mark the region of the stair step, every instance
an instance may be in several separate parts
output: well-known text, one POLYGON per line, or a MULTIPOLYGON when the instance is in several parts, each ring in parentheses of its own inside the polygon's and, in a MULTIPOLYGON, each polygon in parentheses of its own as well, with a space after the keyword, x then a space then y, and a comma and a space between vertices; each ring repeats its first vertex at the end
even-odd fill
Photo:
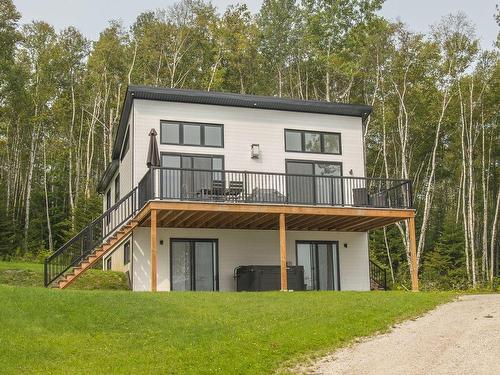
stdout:
POLYGON ((106 240, 103 244, 94 249, 94 251, 87 255, 85 259, 83 259, 79 265, 75 266, 71 272, 65 275, 61 276, 62 277, 51 285, 63 289, 70 283, 89 268, 98 260, 120 241, 134 228, 138 225, 137 221, 131 220, 120 228, 109 237, 106 240))

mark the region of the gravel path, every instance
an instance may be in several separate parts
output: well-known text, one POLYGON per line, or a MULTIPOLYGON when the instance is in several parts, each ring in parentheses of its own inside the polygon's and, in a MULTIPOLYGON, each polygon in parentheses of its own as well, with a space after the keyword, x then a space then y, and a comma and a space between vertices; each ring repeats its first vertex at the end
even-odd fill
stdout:
POLYGON ((388 333, 374 337, 340 350, 322 359, 305 372, 313 374, 403 374, 407 375, 426 374, 500 374, 500 294, 494 295, 469 295, 461 297, 458 301, 443 305, 420 318, 402 323, 388 333))

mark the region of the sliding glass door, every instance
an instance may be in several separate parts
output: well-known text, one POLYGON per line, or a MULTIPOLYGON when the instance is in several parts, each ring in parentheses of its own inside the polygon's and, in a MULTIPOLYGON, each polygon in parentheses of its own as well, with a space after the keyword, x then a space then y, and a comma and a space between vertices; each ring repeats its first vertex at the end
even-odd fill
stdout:
POLYGON ((161 159, 161 166, 168 168, 177 168, 173 169, 162 170, 161 175, 161 186, 162 198, 169 199, 199 199, 202 195, 204 189, 209 189, 212 185, 214 180, 222 178, 222 173, 216 172, 209 172, 209 170, 223 170, 223 156, 197 155, 171 154, 162 154, 161 159))
POLYGON ((217 244, 217 240, 178 239, 173 239, 171 242, 171 254, 170 258, 171 266, 171 289, 177 291, 211 291, 218 290, 217 244))
POLYGON ((304 282, 306 290, 340 290, 339 259, 338 242, 301 241, 297 241, 297 266, 304 266, 304 282))
POLYGON ((342 176, 342 167, 341 163, 330 162, 286 161, 286 168, 287 174, 292 175, 287 177, 287 189, 288 199, 289 203, 306 204, 335 205, 341 205, 343 201, 342 182, 340 178, 332 178, 332 176, 342 176))

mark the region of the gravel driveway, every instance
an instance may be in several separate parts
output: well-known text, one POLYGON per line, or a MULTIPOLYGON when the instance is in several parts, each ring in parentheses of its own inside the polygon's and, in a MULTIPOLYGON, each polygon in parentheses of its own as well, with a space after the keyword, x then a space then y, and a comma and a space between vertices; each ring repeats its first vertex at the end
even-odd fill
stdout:
POLYGON ((456 301, 441 306, 420 318, 400 324, 389 333, 373 337, 336 352, 322 359, 305 372, 315 374, 422 374, 500 374, 500 294, 494 295, 469 295, 461 297, 456 301))

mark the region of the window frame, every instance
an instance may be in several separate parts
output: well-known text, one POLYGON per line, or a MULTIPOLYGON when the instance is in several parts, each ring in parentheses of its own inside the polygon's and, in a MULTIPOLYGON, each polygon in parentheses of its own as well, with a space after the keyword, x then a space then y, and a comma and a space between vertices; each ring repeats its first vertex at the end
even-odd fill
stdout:
POLYGON ((118 173, 115 178, 114 181, 114 195, 115 205, 120 199, 120 193, 121 195, 120 188, 120 174, 118 173))
POLYGON ((285 152, 290 152, 312 154, 340 155, 342 155, 342 137, 340 132, 330 132, 310 130, 294 129, 284 128, 284 144, 285 152), (316 134, 320 134, 320 151, 307 151, 305 143, 305 133, 316 134), (286 136, 287 132, 300 133, 301 143, 301 151, 287 149, 287 145, 286 136), (324 136, 326 135, 334 135, 338 136, 339 142, 339 153, 327 152, 325 150, 325 143, 324 136))
POLYGON ((107 258, 106 259, 106 269, 107 271, 111 271, 112 269, 112 257, 111 255, 107 258))
POLYGON ((224 124, 212 123, 186 122, 186 121, 160 120, 160 144, 168 145, 183 146, 199 147, 220 148, 224 148, 224 124), (163 142, 163 124, 175 124, 179 126, 179 143, 163 142), (184 142, 184 125, 190 125, 199 126, 200 130, 200 144, 192 144, 184 142), (205 128, 207 127, 216 127, 220 128, 221 132, 221 146, 213 145, 206 145, 205 128))
MULTIPOLYGON (((285 174, 288 174, 288 164, 289 162, 294 163, 303 163, 312 164, 313 166, 313 174, 310 176, 317 177, 322 177, 321 175, 317 175, 315 172, 315 165, 318 164, 332 164, 336 165, 340 167, 340 172, 341 172, 340 176, 332 176, 335 177, 344 177, 343 170, 343 162, 339 161, 322 160, 292 159, 285 159, 285 174)), ((305 175, 303 176, 307 176, 309 175, 305 175)))
POLYGON ((130 241, 126 241, 123 248, 124 250, 123 258, 124 266, 129 264, 130 263, 131 255, 131 251, 130 241))
MULTIPOLYGON (((211 169, 206 171, 225 172, 225 155, 221 154, 204 154, 194 153, 172 152, 160 152, 160 164, 161 166, 163 156, 175 156, 181 158, 181 163, 179 169, 183 169, 188 170, 195 168, 182 168, 182 157, 189 157, 193 162, 192 158, 200 157, 205 158, 211 158, 211 169), (221 159, 222 165, 221 170, 213 169, 213 158, 221 159)), ((168 166, 164 168, 169 168, 168 166)))
POLYGON ((124 139, 124 141, 120 156, 120 161, 124 161, 123 160, 127 154, 130 146, 130 124, 127 128, 126 133, 124 139))
POLYGON ((189 242, 190 246, 191 278, 191 285, 192 287, 190 291, 196 291, 196 284, 194 278, 195 272, 194 268, 195 256, 193 249, 196 242, 210 242, 216 246, 213 250, 213 262, 214 283, 214 287, 213 291, 219 291, 220 280, 219 277, 220 266, 219 261, 219 238, 175 238, 171 237, 169 243, 169 261, 170 283, 170 291, 175 291, 173 288, 173 265, 172 256, 173 258, 172 244, 175 242, 189 242))
MULTIPOLYGON (((333 265, 335 269, 338 288, 338 290, 334 288, 331 290, 335 291, 342 291, 341 283, 340 266, 340 252, 339 241, 337 240, 295 240, 295 265, 298 266, 298 246, 301 244, 317 245, 318 244, 326 244, 331 246, 336 245, 336 254, 337 262, 333 261, 333 265)), ((316 253, 314 258, 317 258, 317 251, 313 251, 316 253)), ((332 280, 334 284, 335 286, 335 280, 332 280)), ((315 260, 317 264, 317 259, 315 259, 315 260)), ((318 289, 312 289, 315 290, 320 290, 318 289)))
MULTIPOLYGON (((313 178, 313 191, 316 192, 317 177, 326 177, 328 176, 316 175, 316 164, 331 164, 336 165, 340 167, 340 176, 332 176, 340 179, 340 181, 343 181, 344 174, 343 173, 343 162, 339 161, 335 161, 323 160, 324 161, 313 159, 315 160, 299 159, 285 159, 285 175, 289 175, 289 171, 288 163, 294 163, 311 164, 313 173, 312 175, 298 175, 301 176, 309 176, 313 178)), ((345 199, 343 188, 341 194, 342 207, 345 199)), ((314 192, 313 200, 313 204, 316 205, 317 203, 317 196, 314 192)), ((289 193, 287 190, 287 196, 289 193)), ((294 174, 290 174, 293 176, 294 174)))

